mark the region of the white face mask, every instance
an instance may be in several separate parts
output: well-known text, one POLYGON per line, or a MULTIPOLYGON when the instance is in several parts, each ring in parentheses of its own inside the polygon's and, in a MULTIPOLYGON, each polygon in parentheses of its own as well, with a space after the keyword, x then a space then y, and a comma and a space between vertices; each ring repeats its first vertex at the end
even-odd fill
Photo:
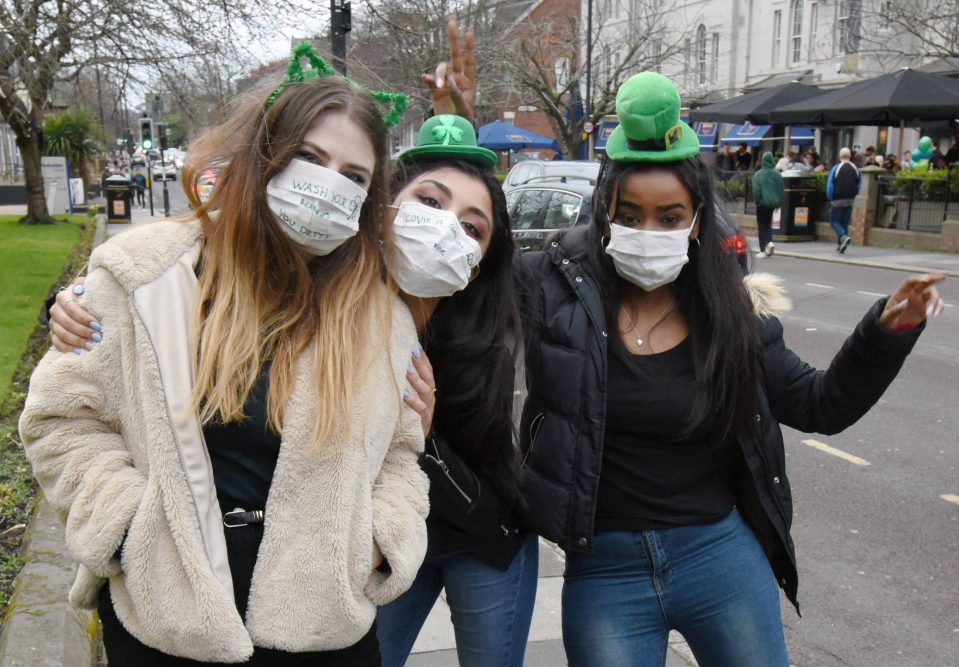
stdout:
POLYGON ((433 208, 417 202, 403 202, 399 207, 393 226, 396 249, 396 260, 390 271, 401 290, 410 295, 424 298, 449 296, 467 286, 472 272, 481 259, 481 249, 478 243, 466 234, 455 214, 448 211, 433 208))
POLYGON ((335 171, 300 159, 293 159, 286 168, 271 179, 267 186, 267 199, 269 208, 278 218, 285 233, 296 243, 314 255, 327 255, 358 233, 360 211, 368 193, 354 182, 335 171))
POLYGON ((684 265, 688 263, 689 237, 698 217, 698 211, 690 227, 671 231, 654 231, 629 228, 618 224, 610 223, 610 239, 605 251, 611 256, 617 272, 620 276, 647 291, 651 291, 659 287, 673 282, 679 275, 684 265))

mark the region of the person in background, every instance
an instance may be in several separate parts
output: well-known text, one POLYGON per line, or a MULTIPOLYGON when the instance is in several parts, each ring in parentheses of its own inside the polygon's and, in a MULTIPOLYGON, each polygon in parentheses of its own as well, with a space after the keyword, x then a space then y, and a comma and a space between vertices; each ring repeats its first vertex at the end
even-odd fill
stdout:
POLYGON ((900 162, 900 170, 905 170, 907 171, 912 169, 911 151, 906 151, 902 154, 902 158, 900 162))
POLYGON ((881 166, 882 160, 882 156, 877 155, 875 147, 870 145, 865 150, 865 154, 863 162, 861 166, 881 166))
POLYGON ((752 191, 756 209, 757 224, 760 250, 756 257, 763 258, 774 255, 775 245, 772 240, 772 219, 774 210, 781 206, 784 192, 784 183, 782 175, 775 169, 771 152, 765 152, 762 158, 762 167, 752 176, 752 191))
POLYGON ((945 308, 934 286, 945 276, 914 276, 872 305, 824 371, 811 367, 786 346, 783 325, 774 313, 787 309, 780 283, 773 275, 753 273, 744 281, 721 247, 711 173, 702 160, 696 133, 679 119, 680 96, 670 81, 651 71, 630 77, 619 89, 615 105, 620 124, 610 136, 595 190, 592 224, 571 228, 540 251, 520 255, 530 316, 526 360, 528 394, 520 430, 524 463, 521 479, 527 522, 566 553, 562 599, 563 638, 568 664, 577 667, 662 667, 671 629, 682 633, 701 667, 789 667, 778 588, 796 605, 799 578, 791 532, 792 505, 781 424, 806 432, 839 433, 865 415, 895 378, 930 318, 945 308))
POLYGON ((731 172, 736 171, 736 156, 729 143, 725 143, 723 152, 718 162, 720 172, 731 172))
POLYGON ((740 172, 749 172, 752 166, 753 157, 745 143, 740 143, 736 153, 736 170, 740 172))
POLYGON ((888 155, 882 166, 886 170, 896 174, 900 171, 900 168, 897 157, 894 153, 888 155))
POLYGON ((843 255, 851 242, 848 233, 854 201, 859 192, 861 185, 861 176, 859 168, 851 161, 851 150, 843 146, 839 153, 840 161, 829 173, 827 180, 827 197, 831 203, 830 214, 830 224, 837 236, 837 252, 843 255))
POLYGON ((787 170, 791 161, 791 155, 784 155, 782 151, 777 151, 774 156, 776 163, 775 167, 777 171, 781 172, 787 170))
POLYGON ((143 208, 145 208, 145 193, 147 186, 147 180, 141 169, 137 169, 133 177, 133 186, 135 187, 136 199, 137 203, 143 208))
POLYGON ((35 370, 19 426, 25 450, 47 499, 66 516, 66 542, 80 566, 70 597, 75 606, 98 609, 109 664, 155 667, 208 663, 380 667, 375 608, 395 599, 412 584, 426 551, 427 478, 417 462, 424 445, 421 418, 402 398, 409 382, 431 394, 436 385, 406 369, 419 351, 413 317, 385 277, 396 244, 387 222, 388 124, 397 122, 406 96, 362 89, 338 75, 305 43, 296 46, 285 80, 270 93, 253 91, 233 116, 194 142, 184 179, 194 212, 188 217, 136 226, 99 246, 91 256, 87 281, 65 305, 97 314, 82 331, 86 344, 66 353, 50 350, 35 370), (194 186, 201 171, 217 167, 220 176, 207 202, 198 201, 194 186))

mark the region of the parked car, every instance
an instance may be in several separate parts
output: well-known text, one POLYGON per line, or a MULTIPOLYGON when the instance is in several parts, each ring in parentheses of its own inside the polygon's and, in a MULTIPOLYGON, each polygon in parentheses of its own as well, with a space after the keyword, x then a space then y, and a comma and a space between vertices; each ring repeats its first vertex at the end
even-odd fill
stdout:
POLYGON ((177 170, 173 163, 171 162, 166 163, 154 162, 151 168, 151 173, 152 179, 156 181, 165 180, 177 181, 177 170))
POLYGON ((548 161, 531 159, 517 163, 511 168, 503 182, 504 191, 508 192, 514 188, 541 179, 556 180, 560 182, 585 181, 595 183, 598 176, 600 164, 596 161, 570 161, 556 160, 548 161))
MULTIPOLYGON (((595 180, 568 178, 564 182, 555 176, 537 176, 525 184, 512 188, 506 195, 513 237, 520 251, 541 250, 552 235, 570 227, 590 224, 592 219, 592 198, 595 187, 595 180)), ((727 251, 736 255, 737 261, 744 274, 749 272, 749 251, 747 241, 718 201, 715 207, 715 216, 718 224, 724 231, 721 245, 727 251)))

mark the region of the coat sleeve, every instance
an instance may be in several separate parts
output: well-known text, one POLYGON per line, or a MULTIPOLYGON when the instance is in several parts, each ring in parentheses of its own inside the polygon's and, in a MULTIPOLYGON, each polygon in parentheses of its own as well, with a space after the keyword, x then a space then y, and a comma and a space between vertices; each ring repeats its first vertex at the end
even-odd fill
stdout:
POLYGON ((98 576, 107 577, 119 572, 119 561, 115 556, 140 501, 146 481, 141 472, 134 467, 133 459, 120 431, 120 413, 116 397, 124 395, 116 385, 122 377, 120 321, 114 316, 127 302, 126 295, 103 269, 90 273, 87 279, 87 294, 80 304, 99 313, 107 333, 95 350, 78 355, 49 350, 33 373, 19 428, 26 455, 46 498, 65 520, 67 545, 74 558, 98 576), (90 303, 90 294, 98 294, 97 304, 90 303))
POLYGON ((816 432, 829 435, 840 432, 857 421, 876 403, 895 378, 925 325, 908 332, 895 333, 886 331, 878 321, 886 302, 885 298, 878 301, 867 313, 833 359, 827 371, 817 370, 804 361, 784 344, 782 323, 776 318, 765 319, 761 326, 763 380, 773 413, 779 422, 804 432, 816 432))
POLYGON ((424 440, 420 418, 414 410, 402 404, 398 427, 374 484, 372 493, 373 537, 389 567, 387 572, 373 571, 366 588, 366 594, 376 605, 383 605, 392 601, 411 586, 425 556, 427 544, 425 520, 429 511, 428 494, 428 479, 417 461, 423 450, 424 440))

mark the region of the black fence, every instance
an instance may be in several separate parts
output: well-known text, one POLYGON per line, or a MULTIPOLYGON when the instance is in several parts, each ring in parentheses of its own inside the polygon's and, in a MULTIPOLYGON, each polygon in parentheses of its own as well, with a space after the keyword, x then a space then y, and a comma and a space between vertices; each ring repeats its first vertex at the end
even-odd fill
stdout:
POLYGON ((722 171, 717 171, 714 178, 716 194, 723 204, 726 211, 731 214, 741 213, 748 214, 755 214, 755 206, 752 195, 751 185, 754 172, 722 171))
POLYGON ((876 226, 886 228, 935 233, 941 233, 943 221, 951 215, 959 217, 959 166, 954 166, 947 172, 949 177, 879 176, 878 199, 876 217, 876 226))

